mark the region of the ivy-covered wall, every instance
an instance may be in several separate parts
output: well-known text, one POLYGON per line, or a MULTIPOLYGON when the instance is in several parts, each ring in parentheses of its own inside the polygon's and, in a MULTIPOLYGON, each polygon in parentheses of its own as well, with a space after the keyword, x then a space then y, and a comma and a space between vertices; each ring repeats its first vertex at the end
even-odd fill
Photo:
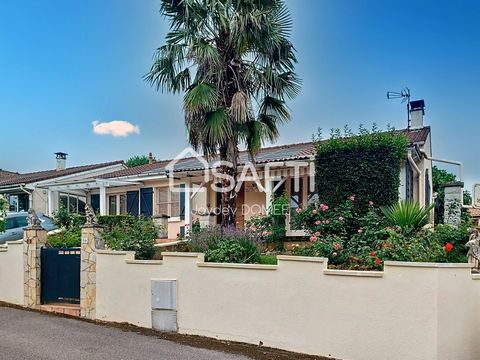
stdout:
POLYGON ((405 135, 394 131, 380 132, 376 131, 370 132, 363 130, 357 135, 348 134, 342 136, 339 131, 333 132, 330 139, 317 142, 316 169, 316 185, 320 201, 331 206, 335 206, 344 202, 346 198, 354 195, 358 210, 366 209, 370 200, 380 206, 389 205, 398 201, 400 178, 400 170, 402 162, 406 159, 408 141, 405 135))

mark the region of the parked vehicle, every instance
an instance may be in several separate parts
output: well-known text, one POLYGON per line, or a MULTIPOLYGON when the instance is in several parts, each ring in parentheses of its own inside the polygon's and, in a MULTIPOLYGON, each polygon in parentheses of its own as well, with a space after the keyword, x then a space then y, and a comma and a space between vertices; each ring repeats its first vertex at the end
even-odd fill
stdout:
MULTIPOLYGON (((7 241, 12 241, 19 240, 23 238, 23 233, 24 229, 27 225, 27 212, 12 212, 7 214, 4 219, 5 223, 5 231, 0 233, 0 244, 3 244, 7 241)), ((55 230, 57 228, 52 219, 49 217, 39 213, 37 214, 41 222, 41 226, 46 230, 49 231, 55 230)))

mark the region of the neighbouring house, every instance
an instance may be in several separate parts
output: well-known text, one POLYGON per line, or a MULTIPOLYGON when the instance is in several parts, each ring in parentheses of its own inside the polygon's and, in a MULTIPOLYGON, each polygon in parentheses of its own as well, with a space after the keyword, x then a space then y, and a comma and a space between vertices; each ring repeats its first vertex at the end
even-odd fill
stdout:
MULTIPOLYGON (((176 160, 159 161, 132 168, 120 169, 95 176, 91 175, 83 179, 76 175, 43 182, 42 188, 51 193, 58 192, 64 194, 73 192, 91 204, 94 209, 102 215, 113 215, 128 214, 153 217, 156 222, 164 226, 164 237, 174 239, 185 234, 193 222, 197 220, 203 225, 215 225, 221 220, 218 211, 220 202, 219 193, 212 190, 211 186, 218 182, 218 177, 206 181, 203 171, 211 165, 191 151, 182 153, 176 160)), ((273 195, 284 193, 290 198, 290 208, 292 213, 298 207, 306 206, 314 197, 309 185, 312 178, 309 174, 315 155, 315 144, 310 142, 263 148, 256 157, 255 168, 259 178, 259 182, 245 180, 237 194, 237 224, 242 227, 244 222, 253 216, 266 213, 273 195), (299 186, 294 187, 294 174, 299 176, 299 186), (264 175, 269 166, 269 177, 264 175)), ((399 131, 405 134, 409 140, 408 155, 401 169, 399 193, 399 199, 411 199, 419 202, 423 206, 431 204, 433 200, 432 187, 432 157, 431 128, 423 125, 424 101, 412 102, 410 128, 399 131)), ((302 236, 305 232, 294 228, 287 218, 287 236, 302 236)), ((249 157, 246 151, 240 153, 239 173, 245 170, 249 157)))
POLYGON ((0 195, 7 199, 9 206, 9 211, 26 211, 30 208, 34 209, 38 212, 51 215, 62 206, 63 206, 75 212, 83 212, 86 200, 85 193, 77 191, 73 185, 78 182, 92 180, 104 174, 127 168, 123 161, 118 161, 73 167, 66 167, 67 154, 59 152, 55 154, 56 156, 57 165, 55 169, 29 173, 19 174, 12 174, 0 177, 0 195), (55 183, 63 181, 69 181, 73 187, 64 192, 55 191, 55 183), (44 187, 47 182, 49 187, 44 187))
POLYGON ((473 225, 479 227, 480 225, 480 208, 469 208, 468 211, 469 215, 471 216, 473 225))
POLYGON ((0 170, 0 179, 3 179, 10 176, 17 175, 18 175, 18 173, 5 170, 1 169, 0 170))

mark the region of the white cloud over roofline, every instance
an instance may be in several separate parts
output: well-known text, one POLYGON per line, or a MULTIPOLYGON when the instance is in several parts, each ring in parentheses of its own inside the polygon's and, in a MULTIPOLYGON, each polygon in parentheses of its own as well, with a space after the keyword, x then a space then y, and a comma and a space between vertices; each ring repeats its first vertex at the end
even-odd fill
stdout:
POLYGON ((108 122, 104 122, 94 121, 92 122, 94 134, 101 135, 110 135, 114 137, 126 137, 132 134, 140 134, 140 129, 138 125, 135 125, 127 121, 121 120, 115 120, 108 122))

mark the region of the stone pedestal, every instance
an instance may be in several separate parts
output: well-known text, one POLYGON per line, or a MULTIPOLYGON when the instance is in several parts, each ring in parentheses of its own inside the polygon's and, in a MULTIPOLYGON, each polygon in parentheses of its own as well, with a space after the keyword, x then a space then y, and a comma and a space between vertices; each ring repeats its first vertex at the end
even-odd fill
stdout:
POLYGON ((455 226, 459 226, 461 223, 461 213, 463 201, 463 192, 464 182, 452 182, 444 185, 444 191, 445 195, 444 202, 444 223, 455 226))
POLYGON ((96 224, 82 226, 81 235, 81 262, 80 285, 80 310, 81 316, 90 319, 95 319, 96 317, 95 307, 96 299, 96 250, 101 250, 105 248, 103 240, 101 236, 101 231, 102 227, 96 224))
POLYGON ((41 284, 41 248, 45 246, 47 239, 47 231, 38 225, 32 225, 24 228, 24 306, 32 308, 40 304, 41 300, 40 298, 41 284))

